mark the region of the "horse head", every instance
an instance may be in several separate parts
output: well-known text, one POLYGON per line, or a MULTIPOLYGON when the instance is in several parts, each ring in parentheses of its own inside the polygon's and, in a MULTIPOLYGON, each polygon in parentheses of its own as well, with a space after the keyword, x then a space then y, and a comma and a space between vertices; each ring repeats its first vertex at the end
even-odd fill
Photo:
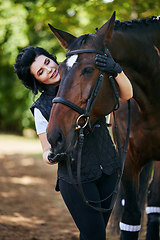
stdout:
MULTIPOLYGON (((56 98, 63 100, 63 101, 55 101, 53 104, 47 129, 47 138, 51 145, 52 150, 55 154, 60 153, 69 152, 76 146, 78 129, 77 131, 76 123, 78 118, 78 125, 85 125, 87 120, 82 117, 79 118, 81 111, 85 110, 86 106, 94 88, 99 72, 95 63, 95 56, 98 51, 104 52, 105 47, 109 42, 112 37, 115 19, 115 11, 111 18, 94 34, 86 34, 79 37, 78 38, 68 33, 55 28, 50 25, 50 27, 54 34, 58 39, 63 47, 69 50, 67 57, 59 66, 59 71, 61 78, 61 80, 56 98), (65 101, 75 105, 80 111, 69 106, 63 102, 65 101), (87 52, 89 48, 91 51, 87 52)), ((89 115, 90 122, 91 124, 99 118, 108 114, 114 110, 117 102, 107 73, 104 73, 104 79, 100 91, 93 107, 89 115)))

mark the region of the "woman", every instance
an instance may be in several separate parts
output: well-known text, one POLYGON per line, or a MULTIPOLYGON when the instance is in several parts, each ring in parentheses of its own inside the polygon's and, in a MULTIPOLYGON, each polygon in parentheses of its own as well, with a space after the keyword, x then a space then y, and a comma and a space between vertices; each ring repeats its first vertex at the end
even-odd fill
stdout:
MULTIPOLYGON (((55 57, 51 55, 45 50, 41 48, 28 46, 17 57, 15 65, 14 63, 15 72, 26 88, 27 86, 35 95, 39 91, 43 93, 41 95, 31 107, 31 110, 34 116, 37 133, 40 139, 43 151, 43 158, 46 163, 53 164, 48 160, 48 156, 50 145, 46 137, 46 130, 52 105, 52 100, 56 95, 60 80, 60 76, 58 72, 58 64, 55 57)), ((94 201, 99 201, 110 195, 114 190, 117 180, 120 167, 118 156, 107 129, 105 118, 102 118, 97 120, 95 124, 91 127, 95 130, 88 134, 85 134, 85 138, 82 152, 81 175, 83 190, 86 197, 94 201), (97 147, 97 141, 99 145, 97 147)), ((80 240, 106 240, 106 228, 111 212, 109 211, 104 213, 91 208, 84 203, 81 197, 72 184, 68 173, 65 159, 58 163, 58 178, 56 190, 61 192, 63 198, 80 232, 80 240)), ((128 100, 133 95, 131 83, 123 72, 121 67, 115 62, 108 51, 108 56, 96 56, 96 60, 97 68, 103 71, 106 71, 114 76, 120 88, 120 101, 128 100)), ((76 170, 76 154, 77 148, 72 153, 75 160, 72 165, 72 171, 74 180, 77 185, 76 170)), ((109 198, 101 203, 93 204, 96 207, 109 208, 111 200, 111 198, 109 198)))

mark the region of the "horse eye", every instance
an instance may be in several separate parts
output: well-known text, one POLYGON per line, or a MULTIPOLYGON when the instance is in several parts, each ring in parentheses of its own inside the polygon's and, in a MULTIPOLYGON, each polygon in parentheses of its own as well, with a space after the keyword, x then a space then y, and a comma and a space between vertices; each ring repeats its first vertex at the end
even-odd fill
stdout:
POLYGON ((92 74, 94 70, 94 68, 90 67, 86 67, 81 70, 81 75, 85 75, 92 74))

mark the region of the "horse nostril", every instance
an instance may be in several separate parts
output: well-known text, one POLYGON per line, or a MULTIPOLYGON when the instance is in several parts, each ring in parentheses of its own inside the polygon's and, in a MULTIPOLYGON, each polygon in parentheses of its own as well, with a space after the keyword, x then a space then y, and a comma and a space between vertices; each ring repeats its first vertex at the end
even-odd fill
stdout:
POLYGON ((63 137, 61 131, 58 135, 56 143, 57 146, 61 146, 63 143, 63 137))

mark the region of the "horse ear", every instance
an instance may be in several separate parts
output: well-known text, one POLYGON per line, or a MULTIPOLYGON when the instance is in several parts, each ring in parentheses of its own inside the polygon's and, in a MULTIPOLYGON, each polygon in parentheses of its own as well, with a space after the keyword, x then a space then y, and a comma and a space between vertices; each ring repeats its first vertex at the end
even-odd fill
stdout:
POLYGON ((114 28, 115 18, 115 12, 116 14, 115 10, 114 13, 113 13, 111 18, 99 29, 96 35, 96 39, 97 38, 101 39, 101 43, 103 38, 103 44, 105 45, 110 41, 112 37, 112 33, 114 28))
POLYGON ((48 24, 50 28, 54 34, 58 39, 61 45, 62 45, 66 50, 70 44, 76 37, 68 33, 61 30, 59 30, 53 27, 52 25, 48 24))

